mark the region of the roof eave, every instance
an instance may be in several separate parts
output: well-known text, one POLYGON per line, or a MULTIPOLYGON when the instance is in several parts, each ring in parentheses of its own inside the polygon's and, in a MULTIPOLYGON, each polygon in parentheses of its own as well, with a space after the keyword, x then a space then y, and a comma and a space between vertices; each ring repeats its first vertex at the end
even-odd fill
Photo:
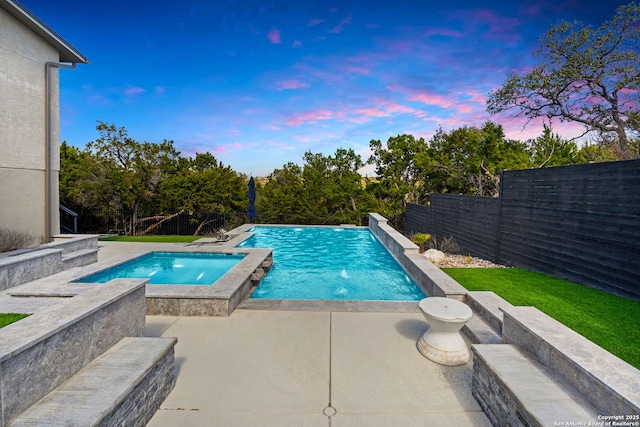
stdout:
POLYGON ((14 0, 0 0, 0 7, 4 8, 7 12, 17 19, 45 40, 59 52, 59 60, 62 62, 88 64, 89 60, 81 53, 50 28, 18 2, 14 0))

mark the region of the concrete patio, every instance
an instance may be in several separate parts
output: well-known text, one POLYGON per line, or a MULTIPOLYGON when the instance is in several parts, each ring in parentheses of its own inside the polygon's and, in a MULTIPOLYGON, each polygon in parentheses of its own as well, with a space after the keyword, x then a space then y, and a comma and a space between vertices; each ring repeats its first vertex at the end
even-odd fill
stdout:
POLYGON ((491 426, 471 394, 472 363, 457 367, 442 366, 425 359, 416 348, 416 342, 428 327, 420 313, 392 313, 272 311, 238 309, 228 318, 166 317, 148 316, 146 336, 178 337, 175 349, 178 372, 176 386, 151 421, 150 426, 256 425, 265 426, 439 426, 443 425, 470 426, 491 426))
MULTIPOLYGON (((263 426, 439 426, 443 425, 470 426, 490 426, 490 423, 471 394, 472 363, 456 367, 441 366, 422 357, 415 345, 428 326, 416 305, 414 312, 349 312, 312 310, 298 311, 291 307, 287 310, 264 310, 241 304, 230 317, 183 317, 147 316, 146 336, 178 337, 175 353, 178 370, 176 386, 149 423, 150 427, 219 425, 230 426, 258 425, 263 426)), ((143 243, 126 243, 100 242, 99 261, 143 246, 143 243)))

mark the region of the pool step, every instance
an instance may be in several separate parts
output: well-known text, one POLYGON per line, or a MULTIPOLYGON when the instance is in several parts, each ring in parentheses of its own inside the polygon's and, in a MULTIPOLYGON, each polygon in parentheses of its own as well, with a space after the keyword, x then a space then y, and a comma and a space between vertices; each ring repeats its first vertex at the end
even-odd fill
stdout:
POLYGON ((251 280, 253 283, 253 285, 257 285, 262 279, 265 275, 265 272, 263 268, 258 268, 253 272, 251 276, 251 280))
POLYGON ((267 270, 267 271, 272 267, 274 262, 272 257, 267 257, 262 263, 262 268, 267 270))

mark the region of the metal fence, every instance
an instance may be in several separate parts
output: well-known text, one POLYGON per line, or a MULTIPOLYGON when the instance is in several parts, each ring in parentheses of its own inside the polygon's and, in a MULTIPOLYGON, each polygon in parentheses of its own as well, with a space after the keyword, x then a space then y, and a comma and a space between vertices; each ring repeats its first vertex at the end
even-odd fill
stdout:
POLYGON ((432 194, 430 207, 408 205, 405 220, 405 232, 428 232, 439 237, 453 236, 466 253, 504 264, 528 269, 640 300, 640 160, 590 164, 528 170, 506 171, 502 174, 499 199, 479 197, 432 194))
MULTIPOLYGON (((110 208, 102 209, 77 209, 75 218, 78 233, 89 234, 163 235, 212 235, 221 228, 229 230, 246 223, 251 222, 245 212, 172 212, 168 213, 140 212, 134 218, 132 213, 110 208)), ((330 225, 348 224, 368 226, 368 213, 349 213, 326 216, 306 213, 277 214, 267 213, 259 214, 255 224, 285 224, 330 225)), ((64 222, 70 219, 66 216, 61 216, 61 229, 71 233, 70 225, 64 222)))

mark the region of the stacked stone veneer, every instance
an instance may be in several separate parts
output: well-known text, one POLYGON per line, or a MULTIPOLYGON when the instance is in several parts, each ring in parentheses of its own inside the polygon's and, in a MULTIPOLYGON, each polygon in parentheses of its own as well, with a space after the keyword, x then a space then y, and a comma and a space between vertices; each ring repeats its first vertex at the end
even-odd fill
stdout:
POLYGON ((0 258, 0 290, 8 289, 30 281, 51 275, 72 267, 86 265, 97 261, 97 254, 98 248, 96 235, 81 235, 70 237, 65 236, 51 243, 42 245, 38 249, 3 254, 0 258))
POLYGON ((473 358, 473 362, 474 370, 472 382, 472 394, 482 409, 494 426, 507 426, 516 427, 533 426, 538 425, 536 421, 527 412, 523 410, 522 405, 516 397, 506 389, 504 385, 485 361, 474 351, 473 358))
POLYGON ((100 285, 72 298, 64 299, 0 330, 0 405, 2 409, 0 425, 6 425, 8 421, 23 411, 71 377, 126 336, 142 336, 145 324, 145 296, 144 281, 124 279, 111 281, 108 285, 100 285))
POLYGON ((443 297, 448 297, 464 302, 467 290, 420 254, 418 246, 388 224, 388 220, 379 214, 369 213, 369 229, 374 234, 428 296, 443 297))
POLYGON ((170 351, 165 353, 164 355, 151 371, 138 383, 127 397, 113 410, 111 414, 101 421, 100 426, 113 426, 146 425, 150 420, 174 387, 176 382, 174 352, 170 351))

